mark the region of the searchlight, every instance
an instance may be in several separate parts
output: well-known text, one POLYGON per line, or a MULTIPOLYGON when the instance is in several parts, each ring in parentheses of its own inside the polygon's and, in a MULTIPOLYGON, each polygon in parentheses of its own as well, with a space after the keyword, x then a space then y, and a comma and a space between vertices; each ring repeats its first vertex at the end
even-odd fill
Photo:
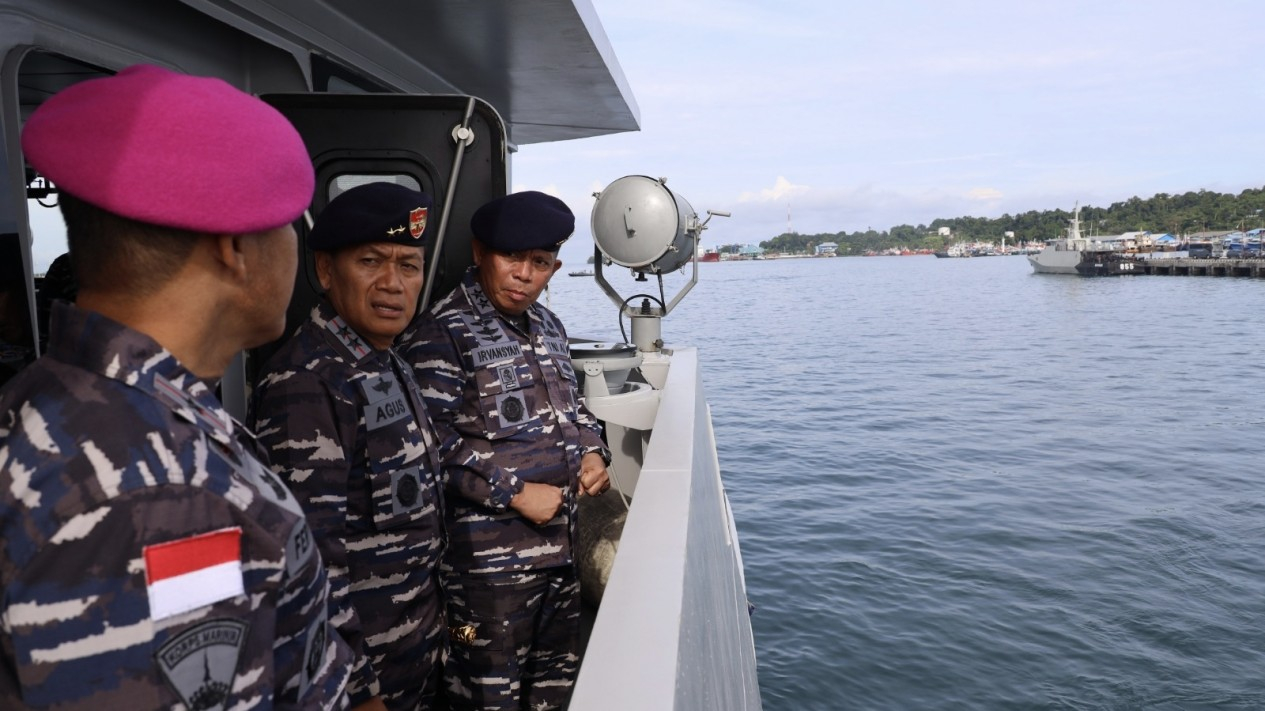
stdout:
POLYGON ((596 199, 591 218, 592 235, 595 243, 594 278, 605 293, 631 321, 632 343, 642 354, 662 351, 661 321, 698 281, 697 253, 701 233, 713 216, 729 217, 731 213, 708 210, 708 218, 701 221, 689 202, 666 187, 666 179, 633 175, 620 178, 593 195, 596 199), (603 267, 612 265, 629 268, 638 282, 647 282, 647 275, 654 275, 658 282, 659 297, 642 293, 623 298, 603 275, 603 267), (692 260, 693 266, 691 277, 669 303, 664 300, 663 274, 679 270, 692 260), (641 297, 641 303, 634 305, 629 303, 641 297))

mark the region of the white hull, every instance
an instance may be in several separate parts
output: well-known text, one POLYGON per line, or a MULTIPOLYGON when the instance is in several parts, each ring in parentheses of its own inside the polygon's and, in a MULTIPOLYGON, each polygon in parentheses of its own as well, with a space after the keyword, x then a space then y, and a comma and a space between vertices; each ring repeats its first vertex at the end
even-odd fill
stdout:
MULTIPOLYGON (((700 378, 697 348, 673 351, 639 473, 627 448, 617 454, 612 468, 623 483, 635 479, 635 493, 585 655, 570 708, 574 711, 710 710, 715 711, 758 710, 762 707, 756 673, 756 659, 739 545, 723 486, 710 414, 700 378)), ((595 401, 594 414, 616 417, 595 401)))

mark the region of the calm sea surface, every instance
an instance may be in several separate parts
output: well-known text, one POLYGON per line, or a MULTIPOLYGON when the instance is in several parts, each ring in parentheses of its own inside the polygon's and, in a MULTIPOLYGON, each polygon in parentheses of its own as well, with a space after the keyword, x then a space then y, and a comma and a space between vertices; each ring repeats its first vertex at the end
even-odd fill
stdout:
MULTIPOLYGON (((1147 276, 1092 279, 1034 274, 1021 256, 942 260, 929 257, 882 257, 700 264, 700 283, 663 322, 665 342, 699 346, 723 469, 744 552, 765 709, 1265 709, 1265 393, 1265 281, 1147 276)), ((574 335, 619 341, 616 309, 589 278, 566 277, 567 265, 555 280, 548 300, 574 335)))

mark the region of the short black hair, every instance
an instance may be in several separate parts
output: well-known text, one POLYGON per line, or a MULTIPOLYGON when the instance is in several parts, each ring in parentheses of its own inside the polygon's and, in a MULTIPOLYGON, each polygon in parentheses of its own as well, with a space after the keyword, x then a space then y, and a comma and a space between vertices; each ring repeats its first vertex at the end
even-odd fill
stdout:
POLYGON ((67 240, 76 282, 81 290, 108 292, 126 290, 141 296, 153 293, 163 286, 187 261, 201 233, 149 224, 123 217, 92 205, 62 190, 59 195, 59 204, 67 229, 67 240))

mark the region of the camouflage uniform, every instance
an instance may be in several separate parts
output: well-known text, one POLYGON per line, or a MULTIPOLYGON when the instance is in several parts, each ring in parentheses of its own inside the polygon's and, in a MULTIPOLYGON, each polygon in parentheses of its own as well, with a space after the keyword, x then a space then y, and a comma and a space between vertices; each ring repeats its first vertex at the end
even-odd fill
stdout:
POLYGON ((401 338, 405 359, 414 367, 444 447, 445 484, 449 495, 446 516, 451 543, 443 563, 453 639, 447 681, 454 707, 498 708, 561 708, 569 694, 578 666, 579 587, 575 577, 573 554, 580 459, 587 451, 605 451, 598 422, 579 401, 563 325, 551 311, 536 303, 523 315, 526 329, 494 310, 471 269, 457 288, 418 319, 401 338), (564 488, 564 505, 552 521, 538 527, 509 507, 510 502, 527 481, 564 488))
POLYGON ((446 638, 436 569, 443 545, 441 492, 437 483, 439 464, 434 433, 410 370, 392 350, 374 351, 323 301, 286 345, 271 358, 254 396, 252 420, 262 442, 269 448, 275 472, 285 477, 307 511, 331 578, 331 615, 336 628, 358 653, 349 690, 353 705, 380 694, 390 709, 426 708, 438 689, 439 659, 446 638))
POLYGON ((256 458, 251 436, 224 411, 211 390, 152 339, 100 315, 61 303, 54 306, 49 354, 18 375, 0 394, 0 582, 3 586, 3 621, 0 632, 0 708, 119 709, 195 708, 216 709, 341 708, 352 654, 327 624, 327 576, 298 503, 256 458))

